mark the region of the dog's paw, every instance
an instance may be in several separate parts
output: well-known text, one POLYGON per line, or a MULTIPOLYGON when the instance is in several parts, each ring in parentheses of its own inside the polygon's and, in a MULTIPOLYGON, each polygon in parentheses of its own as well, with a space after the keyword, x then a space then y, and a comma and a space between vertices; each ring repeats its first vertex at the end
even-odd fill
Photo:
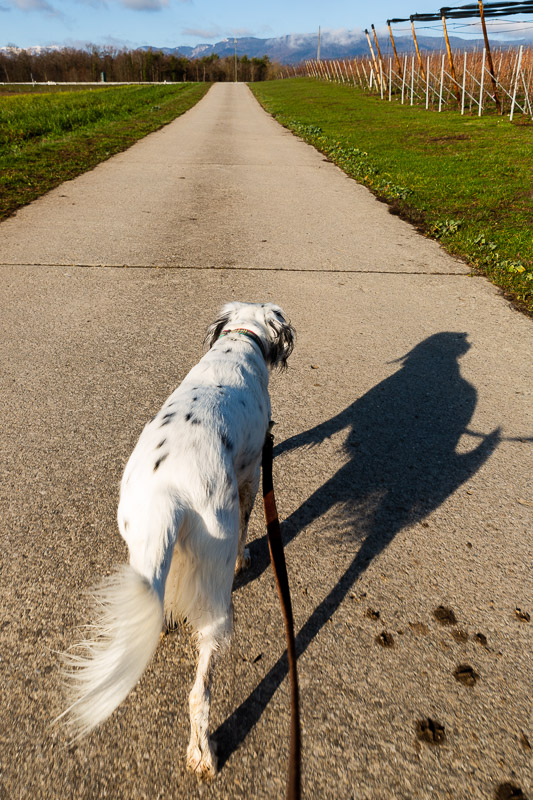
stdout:
POLYGON ((187 750, 187 769, 194 773, 201 781, 211 781, 215 779, 217 772, 217 759, 212 744, 209 742, 207 747, 201 747, 196 743, 194 744, 190 743, 187 750))
POLYGON ((247 569, 251 566, 251 557, 249 549, 245 547, 243 554, 242 559, 238 559, 236 563, 235 571, 235 575, 239 574, 242 570, 243 571, 247 569))

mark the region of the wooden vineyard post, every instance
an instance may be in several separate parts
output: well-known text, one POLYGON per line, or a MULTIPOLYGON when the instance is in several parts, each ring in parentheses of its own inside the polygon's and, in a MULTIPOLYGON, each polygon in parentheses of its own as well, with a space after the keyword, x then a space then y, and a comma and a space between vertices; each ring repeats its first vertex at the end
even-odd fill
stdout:
POLYGON ((483 100, 484 78, 485 66, 486 48, 483 49, 482 64, 480 82, 480 88, 479 105, 478 116, 482 115, 483 100))
POLYGON ((529 110, 529 116, 532 117, 532 109, 531 104, 529 98, 529 81, 527 84, 524 72, 522 70, 521 76, 525 94, 525 105, 529 110))
POLYGON ((361 88, 364 89, 364 83, 359 70, 359 66, 357 60, 354 59, 354 61, 358 78, 359 82, 361 88))
POLYGON ((444 67, 445 57, 443 53, 442 57, 441 70, 440 84, 439 103, 439 114, 441 111, 442 107, 443 93, 444 71, 444 67))
POLYGON ((402 78, 402 73, 400 61, 397 53, 391 27, 391 20, 387 20, 388 27, 392 45, 397 65, 399 77, 402 78))
POLYGON ((427 63, 426 84, 426 110, 428 110, 429 106, 429 90, 430 68, 430 58, 428 54, 427 59, 427 63))
POLYGON ((341 68, 341 62, 337 60, 337 62, 338 72, 342 83, 345 83, 345 78, 341 68))
POLYGON ((425 78, 423 67, 417 40, 415 30, 413 18, 411 14, 410 18, 413 36, 416 51, 419 65, 421 72, 423 78, 425 78))
POLYGON ((402 88, 401 99, 401 103, 404 104, 405 84, 405 78, 407 62, 407 55, 405 55, 404 58, 404 63, 402 77, 402 88))
MULTIPOLYGON (((361 61, 361 69, 362 69, 366 85, 370 88, 369 85, 369 79, 368 79, 364 63, 364 61, 361 61)), ((363 90, 365 87, 366 86, 362 86, 363 90)))
POLYGON ((484 9, 482 0, 478 0, 479 4, 480 16, 483 31, 485 46, 487 52, 487 56, 490 74, 493 87, 493 94, 498 113, 502 114, 502 109, 497 90, 497 84, 488 37, 485 21, 484 9))
POLYGON ((349 83, 350 83, 350 79, 348 73, 346 62, 344 59, 341 63, 342 63, 343 69, 346 76, 346 82, 349 83))
POLYGON ((459 107, 461 103, 460 97, 455 71, 452 53, 448 36, 446 23, 446 19, 444 9, 441 9, 442 21, 448 57, 450 68, 451 76, 454 83, 454 91, 457 101, 459 107))
POLYGON ((379 43, 375 29, 374 24, 371 25, 376 45, 379 60, 380 68, 380 81, 381 95, 381 99, 383 99, 383 70, 382 57, 380 48, 379 43))
POLYGON ((392 60, 393 59, 389 58, 389 70, 388 93, 388 97, 390 103, 392 99, 391 93, 392 95, 392 60))
POLYGON ((464 55, 463 78, 462 84, 461 107, 461 115, 464 115, 465 90, 466 85, 467 63, 467 52, 465 49, 464 55))
POLYGON ((518 61, 516 71, 516 77, 515 75, 513 94, 511 105, 510 117, 510 121, 512 121, 514 113, 514 110, 518 85, 523 50, 523 46, 521 44, 519 51, 518 61))
POLYGON ((374 67, 374 71, 376 75, 378 80, 379 80, 379 73, 373 48, 371 42, 368 30, 366 28, 364 32, 365 32, 370 50, 374 67))
POLYGON ((410 104, 412 107, 414 100, 414 71, 415 67, 414 62, 414 56, 412 57, 411 68, 411 77, 410 98, 410 104))
POLYGON ((355 85, 355 81, 352 67, 351 62, 349 59, 348 62, 344 62, 345 64, 345 68, 347 76, 348 82, 351 85, 355 85), (348 67, 350 71, 350 76, 348 73, 348 67))

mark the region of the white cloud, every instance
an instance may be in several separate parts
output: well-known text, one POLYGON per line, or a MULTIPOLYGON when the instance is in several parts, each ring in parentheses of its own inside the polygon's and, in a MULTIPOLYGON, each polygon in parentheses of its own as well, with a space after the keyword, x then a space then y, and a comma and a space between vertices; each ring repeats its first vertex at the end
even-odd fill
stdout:
POLYGON ((108 3, 104 0, 79 0, 80 3, 87 6, 95 8, 99 8, 103 7, 106 8, 108 7, 108 3))
MULTIPOLYGON (((170 6, 170 0, 117 0, 124 7, 132 10, 143 11, 160 11, 170 6)), ((189 3, 193 0, 179 0, 177 1, 184 4, 189 3)))
POLYGON ((204 41, 214 39, 223 40, 227 40, 235 38, 245 38, 255 36, 257 33, 247 28, 222 28, 216 24, 209 28, 186 28, 182 30, 182 34, 189 37, 193 37, 204 41))
POLYGON ((65 14, 46 0, 9 0, 11 8, 27 13, 31 13, 35 12, 43 14, 47 17, 62 20, 64 23, 67 19, 65 14))
POLYGON ((216 26, 212 26, 214 27, 208 29, 192 28, 186 28, 182 30, 182 35, 193 37, 199 39, 206 40, 217 38, 223 35, 222 30, 216 26))
POLYGON ((41 11, 55 15, 59 13, 45 0, 11 0, 13 7, 26 12, 35 11, 41 11))
MULTIPOLYGON (((363 36, 363 29, 355 29, 349 30, 344 28, 334 29, 321 29, 321 44, 333 44, 348 45, 352 43, 359 42, 363 36)), ((307 45, 309 41, 318 37, 318 29, 316 33, 298 34, 291 34, 287 36, 287 42, 288 46, 294 49, 307 45)))
MULTIPOLYGON (((127 9, 143 12, 144 11, 153 12, 162 11, 170 6, 171 0, 75 0, 68 5, 87 5, 94 8, 108 7, 111 5, 119 5, 127 9)), ((11 8, 18 9, 27 12, 43 12, 49 15, 60 16, 64 15, 59 11, 46 0, 9 0, 11 8)), ((9 10, 9 5, 6 9, 0 2, 0 10, 9 10)), ((188 3, 192 0, 177 0, 177 2, 184 3, 188 3)))
POLYGON ((350 29, 340 28, 338 29, 326 29, 321 32, 321 39, 326 42, 330 41, 342 45, 348 45, 354 42, 358 42, 364 36, 362 28, 350 29))
POLYGON ((250 37, 255 35, 254 32, 249 29, 245 28, 231 28, 230 31, 230 35, 235 38, 242 37, 250 37))
POLYGON ((169 0, 120 0, 120 4, 126 8, 139 11, 160 11, 169 6, 169 0))

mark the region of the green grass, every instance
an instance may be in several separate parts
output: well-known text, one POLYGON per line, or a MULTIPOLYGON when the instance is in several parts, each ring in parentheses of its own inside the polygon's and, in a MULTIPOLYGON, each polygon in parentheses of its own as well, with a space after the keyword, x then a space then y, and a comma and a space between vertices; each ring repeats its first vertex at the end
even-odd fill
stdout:
POLYGON ((82 83, 74 84, 46 84, 42 83, 36 84, 26 83, 20 84, 0 83, 0 96, 9 96, 25 94, 49 94, 67 92, 86 91, 92 89, 96 90, 117 88, 111 84, 99 83, 95 82, 91 85, 82 83))
POLYGON ((250 87, 259 101, 279 122, 316 147, 345 171, 391 205, 391 211, 414 223, 420 231, 441 241, 448 251, 462 258, 485 274, 524 310, 533 313, 533 128, 526 119, 512 125, 507 117, 462 117, 455 111, 438 113, 369 96, 359 89, 310 79, 288 79, 254 84, 250 87))
POLYGON ((166 124, 193 106, 207 91, 209 84, 177 84, 154 86, 129 86, 88 90, 0 96, 0 219, 5 218, 22 206, 63 182, 93 168, 96 164, 125 149, 142 137, 166 124))

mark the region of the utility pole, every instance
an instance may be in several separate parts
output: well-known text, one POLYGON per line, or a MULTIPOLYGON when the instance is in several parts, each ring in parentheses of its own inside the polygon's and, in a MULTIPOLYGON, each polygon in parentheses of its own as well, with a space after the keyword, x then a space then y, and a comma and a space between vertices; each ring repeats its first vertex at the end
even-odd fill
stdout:
POLYGON ((235 82, 237 82, 237 76, 238 78, 237 69, 237 39, 235 38, 234 37, 235 54, 234 58, 235 72, 235 82))
POLYGON ((317 54, 317 60, 319 63, 320 59, 320 46, 321 30, 319 25, 318 31, 318 35, 317 54))

